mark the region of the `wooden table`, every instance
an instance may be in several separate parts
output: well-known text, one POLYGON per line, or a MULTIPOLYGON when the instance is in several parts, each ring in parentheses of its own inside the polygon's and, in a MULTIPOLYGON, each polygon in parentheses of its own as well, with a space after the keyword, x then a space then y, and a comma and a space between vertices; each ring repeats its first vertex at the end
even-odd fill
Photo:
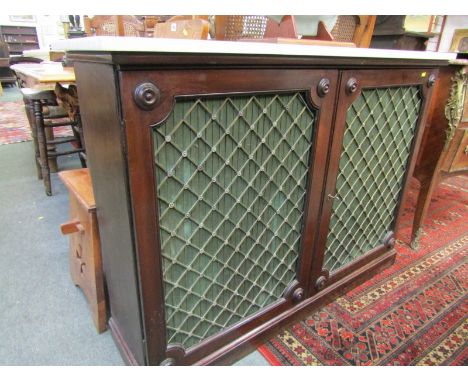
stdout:
MULTIPOLYGON (((10 68, 16 73, 20 87, 29 88, 49 90, 54 90, 56 83, 70 84, 75 82, 75 76, 74 69, 70 67, 63 67, 60 63, 50 62, 45 62, 41 63, 28 63, 12 65, 10 68)), ((50 172, 57 172, 57 165, 56 158, 50 158, 49 162, 50 172)), ((46 129, 47 140, 53 140, 53 129, 46 129)), ((29 105, 25 103, 28 119, 32 129, 32 122, 29 113, 29 105)), ((54 150, 55 148, 51 146, 50 149, 54 150)))
POLYGON ((17 75, 19 79, 21 87, 53 89, 57 82, 70 84, 75 82, 75 76, 74 69, 70 67, 63 67, 60 63, 50 62, 44 62, 42 63, 29 63, 12 65, 11 68, 17 75))

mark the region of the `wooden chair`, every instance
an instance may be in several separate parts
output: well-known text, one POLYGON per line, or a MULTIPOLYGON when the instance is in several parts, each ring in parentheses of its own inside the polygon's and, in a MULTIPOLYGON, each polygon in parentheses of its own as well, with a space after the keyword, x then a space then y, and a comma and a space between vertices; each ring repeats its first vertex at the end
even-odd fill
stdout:
MULTIPOLYGON (((66 112, 62 107, 57 105, 57 99, 54 90, 45 90, 37 89, 23 88, 21 89, 25 103, 29 105, 28 111, 30 115, 28 117, 31 124, 33 140, 35 152, 35 159, 38 178, 43 180, 46 194, 50 196, 52 195, 49 160, 59 156, 82 153, 83 151, 80 129, 76 121, 71 120, 66 112), (52 127, 72 125, 74 137, 53 138, 52 127), (65 151, 56 151, 56 146, 65 143, 74 143, 77 148, 65 151), (49 130, 48 134, 45 130, 49 130)), ((86 167, 85 159, 80 156, 82 166, 86 167)))
POLYGON ((157 23, 154 28, 153 37, 164 38, 196 39, 207 39, 209 34, 209 27, 210 25, 208 21, 200 18, 188 19, 181 19, 177 16, 162 23, 157 23))
POLYGON ((216 15, 214 24, 215 30, 215 40, 230 40, 253 39, 264 39, 268 21, 268 17, 262 15, 258 16, 254 15, 216 15))
POLYGON ((215 16, 215 33, 216 39, 223 40, 260 40, 284 43, 299 43, 316 44, 321 45, 325 44, 341 46, 346 46, 369 47, 375 22, 376 16, 338 16, 338 19, 332 31, 328 31, 323 22, 318 22, 317 36, 303 36, 299 40, 294 16, 288 15, 282 18, 280 22, 276 22, 266 16, 215 16))
POLYGON ((90 36, 129 36, 138 37, 143 36, 144 30, 144 24, 134 16, 128 15, 99 15, 92 18, 84 17, 84 26, 86 34, 90 36))
POLYGON ((358 47, 369 48, 376 20, 376 16, 364 15, 339 15, 336 23, 331 32, 334 40, 344 42, 353 42, 358 47))
POLYGON ((76 85, 71 84, 66 86, 56 83, 55 89, 54 91, 57 99, 57 103, 64 108, 69 118, 72 123, 72 127, 74 134, 78 141, 79 146, 84 150, 78 154, 83 167, 86 167, 86 151, 82 125, 80 112, 79 105, 77 89, 76 85))

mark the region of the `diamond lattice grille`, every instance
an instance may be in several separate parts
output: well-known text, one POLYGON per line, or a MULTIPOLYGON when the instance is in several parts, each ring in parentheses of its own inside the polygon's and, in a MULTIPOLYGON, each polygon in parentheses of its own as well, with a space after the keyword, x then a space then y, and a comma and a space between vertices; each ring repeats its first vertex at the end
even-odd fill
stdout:
POLYGON ((300 93, 276 95, 239 96, 217 98, 200 98, 189 100, 177 100, 172 113, 164 123, 154 129, 154 141, 164 287, 167 334, 168 343, 180 343, 185 347, 189 347, 252 314, 281 297, 287 285, 295 279, 302 225, 314 116, 300 93))
POLYGON ((335 271, 381 244, 386 233, 392 229, 395 211, 399 200, 419 114, 421 103, 418 87, 401 87, 397 88, 365 89, 348 110, 335 194, 325 252, 325 268, 331 271, 335 271))

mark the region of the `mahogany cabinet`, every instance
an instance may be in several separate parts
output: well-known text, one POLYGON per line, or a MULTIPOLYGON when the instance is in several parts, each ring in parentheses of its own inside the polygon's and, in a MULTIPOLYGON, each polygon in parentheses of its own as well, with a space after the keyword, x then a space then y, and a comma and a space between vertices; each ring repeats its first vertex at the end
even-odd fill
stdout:
POLYGON ((108 322, 116 342, 127 363, 148 365, 227 364, 280 327, 394 262, 394 233, 426 117, 427 106, 440 67, 447 64, 447 55, 412 55, 404 51, 405 59, 383 57, 383 53, 363 53, 363 50, 279 46, 259 43, 171 42, 174 48, 157 39, 141 42, 134 39, 105 40, 102 46, 73 40, 62 46, 74 62, 89 165, 95 194, 111 320, 108 322), (136 44, 123 52, 118 44, 106 48, 107 41, 136 44))

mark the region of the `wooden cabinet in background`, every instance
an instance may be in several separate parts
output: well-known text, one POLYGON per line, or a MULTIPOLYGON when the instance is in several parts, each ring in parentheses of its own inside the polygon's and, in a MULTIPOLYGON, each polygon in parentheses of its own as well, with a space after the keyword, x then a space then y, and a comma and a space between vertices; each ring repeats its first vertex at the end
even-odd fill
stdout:
POLYGON ((39 49, 39 43, 35 27, 17 26, 0 26, 0 34, 1 40, 7 43, 9 47, 10 55, 21 55, 24 50, 39 49))
POLYGON ((370 45, 371 48, 382 49, 415 50, 422 51, 426 50, 427 41, 431 38, 436 34, 428 32, 430 25, 428 24, 427 30, 417 32, 410 30, 406 30, 405 19, 412 16, 396 15, 379 15, 376 20, 370 45))
POLYGON ((441 69, 439 79, 434 91, 434 96, 431 104, 420 152, 413 176, 420 182, 420 190, 417 198, 412 233, 412 246, 416 249, 419 245, 419 238, 423 231, 424 220, 430 205, 432 194, 436 186, 445 178, 468 173, 468 80, 467 68, 468 60, 455 60, 450 66, 441 69))

